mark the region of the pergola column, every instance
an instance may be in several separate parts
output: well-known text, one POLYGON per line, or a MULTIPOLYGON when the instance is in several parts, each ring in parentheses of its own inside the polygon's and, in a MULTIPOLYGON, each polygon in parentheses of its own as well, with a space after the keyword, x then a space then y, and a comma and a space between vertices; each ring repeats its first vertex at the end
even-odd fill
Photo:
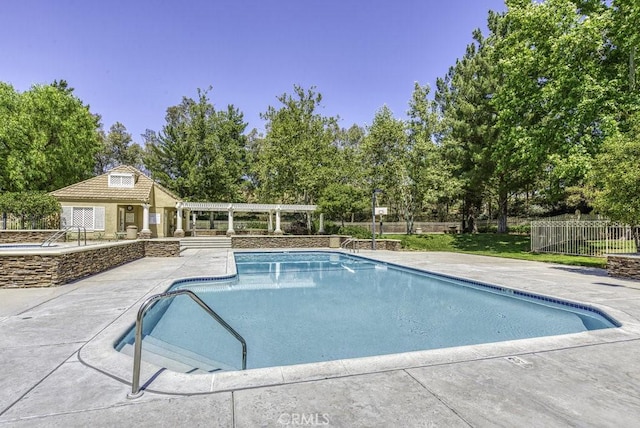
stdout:
POLYGON ((281 229, 281 215, 280 217, 281 211, 280 206, 278 206, 275 211, 276 215, 276 227, 274 231, 274 234, 283 234, 283 232, 281 229))
POLYGON ((323 234, 325 233, 324 226, 324 214, 322 213, 320 213, 319 218, 319 229, 318 233, 323 234))
POLYGON ((143 225, 142 229, 140 233, 140 238, 143 239, 150 239, 151 237, 151 231, 149 228, 149 211, 150 205, 146 203, 142 205, 143 207, 143 225))
POLYGON ((173 236, 176 237, 180 237, 180 238, 185 236, 185 233, 183 227, 183 206, 181 202, 176 203, 177 215, 177 222, 176 229, 174 232, 173 236))
POLYGON ((273 212, 271 211, 269 211, 268 214, 268 233, 272 233, 273 231, 273 220, 272 216, 273 212))
POLYGON ((196 225, 197 215, 195 211, 192 211, 192 236, 195 237, 197 236, 196 227, 196 225))
POLYGON ((229 205, 228 212, 228 225, 227 236, 229 236, 235 234, 234 228, 233 225, 233 208, 230 206, 229 205))

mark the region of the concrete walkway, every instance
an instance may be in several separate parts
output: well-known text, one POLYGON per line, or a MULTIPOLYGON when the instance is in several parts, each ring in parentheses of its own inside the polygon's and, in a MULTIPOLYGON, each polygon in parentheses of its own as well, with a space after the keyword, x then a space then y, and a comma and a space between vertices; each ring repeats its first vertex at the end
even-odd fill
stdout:
POLYGON ((214 393, 192 393, 183 384, 181 394, 154 393, 155 380, 141 398, 129 401, 125 396, 130 389, 104 354, 104 369, 95 360, 99 343, 119 339, 112 332, 134 321, 135 312, 146 295, 162 291, 177 277, 222 275, 229 273, 228 250, 188 250, 179 258, 146 258, 60 288, 0 290, 0 428, 18 426, 110 427, 115 426, 194 426, 221 427, 292 426, 384 427, 463 426, 637 426, 640 415, 640 282, 609 278, 603 270, 457 254, 435 253, 361 252, 361 255, 444 273, 583 302, 602 308, 623 323, 623 327, 579 334, 430 351, 304 367, 302 375, 294 368, 280 368, 280 380, 262 382, 254 371, 244 372, 244 388, 240 382, 214 393))

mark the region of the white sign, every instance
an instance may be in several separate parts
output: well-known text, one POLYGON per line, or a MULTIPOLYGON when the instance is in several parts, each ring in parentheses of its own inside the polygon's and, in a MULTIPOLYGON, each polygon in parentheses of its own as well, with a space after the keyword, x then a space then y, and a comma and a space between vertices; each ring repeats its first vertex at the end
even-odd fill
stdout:
POLYGON ((388 207, 376 207, 375 210, 375 214, 378 215, 387 215, 388 213, 388 207))
POLYGON ((161 220, 161 214, 159 213, 149 213, 149 224, 160 224, 161 220))

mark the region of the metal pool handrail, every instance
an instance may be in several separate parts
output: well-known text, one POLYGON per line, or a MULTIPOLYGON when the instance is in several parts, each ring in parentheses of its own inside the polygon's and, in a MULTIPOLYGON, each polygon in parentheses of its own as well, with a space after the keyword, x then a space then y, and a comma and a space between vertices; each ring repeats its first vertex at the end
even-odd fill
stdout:
POLYGON ((246 370, 246 361, 247 351, 246 342, 242 336, 238 333, 225 321, 192 291, 185 289, 179 289, 151 296, 144 301, 137 314, 136 321, 133 374, 131 393, 127 394, 127 398, 134 399, 140 397, 143 393, 140 387, 140 373, 142 342, 143 318, 146 311, 151 308, 154 304, 163 299, 173 297, 184 294, 188 296, 193 300, 241 343, 242 347, 242 370, 246 370))
POLYGON ((348 239, 343 242, 340 246, 341 248, 346 249, 348 244, 352 244, 352 248, 351 249, 354 253, 358 251, 358 247, 356 247, 356 243, 358 243, 358 239, 353 237, 349 237, 348 239))
POLYGON ((84 245, 87 246, 87 232, 85 227, 79 226, 68 226, 63 229, 57 231, 45 240, 40 246, 43 247, 49 246, 59 238, 64 235, 68 232, 73 229, 78 229, 78 246, 80 246, 81 240, 81 232, 84 231, 84 245))

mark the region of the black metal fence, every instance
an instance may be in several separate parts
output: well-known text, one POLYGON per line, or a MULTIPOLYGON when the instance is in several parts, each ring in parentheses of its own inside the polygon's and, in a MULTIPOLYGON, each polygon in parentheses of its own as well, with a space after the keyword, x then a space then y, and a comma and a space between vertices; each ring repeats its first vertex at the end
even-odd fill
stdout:
POLYGON ((0 220, 0 230, 55 230, 60 228, 60 214, 56 214, 44 217, 32 218, 17 216, 10 213, 1 213, 0 220))

